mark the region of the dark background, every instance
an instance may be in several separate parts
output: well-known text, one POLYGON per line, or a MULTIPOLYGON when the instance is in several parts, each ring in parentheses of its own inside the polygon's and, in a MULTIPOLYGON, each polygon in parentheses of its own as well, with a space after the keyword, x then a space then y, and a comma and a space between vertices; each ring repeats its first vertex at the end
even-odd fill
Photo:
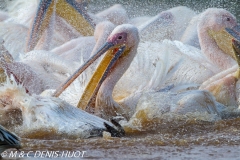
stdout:
MULTIPOLYGON (((180 6, 178 5, 186 6, 198 12, 200 12, 206 9, 206 8, 215 7, 227 9, 229 11, 237 17, 238 21, 240 21, 240 0, 82 0, 89 2, 89 10, 94 13, 96 13, 113 5, 117 3, 121 4, 126 8, 128 12, 130 17, 134 17, 138 16, 149 15, 153 16, 162 11, 173 7, 180 6)), ((0 0, 0 9, 5 9, 8 1, 15 1, 13 0, 0 0)), ((27 0, 25 1, 29 1, 31 0, 27 0)))
POLYGON ((236 16, 238 20, 239 23, 240 19, 240 0, 188 0, 88 0, 89 2, 89 10, 95 13, 111 6, 116 3, 122 4, 127 10, 129 14, 130 17, 133 17, 147 15, 155 15, 160 12, 167 9, 181 5, 186 6, 198 12, 200 12, 208 8, 213 7, 222 8, 226 9, 236 16))

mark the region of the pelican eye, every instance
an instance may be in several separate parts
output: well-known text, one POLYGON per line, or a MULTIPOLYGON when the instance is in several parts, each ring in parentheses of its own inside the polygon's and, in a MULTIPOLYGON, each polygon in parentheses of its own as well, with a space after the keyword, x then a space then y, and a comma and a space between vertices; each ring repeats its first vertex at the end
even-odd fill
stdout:
POLYGON ((119 36, 118 39, 121 40, 122 38, 122 36, 119 36))

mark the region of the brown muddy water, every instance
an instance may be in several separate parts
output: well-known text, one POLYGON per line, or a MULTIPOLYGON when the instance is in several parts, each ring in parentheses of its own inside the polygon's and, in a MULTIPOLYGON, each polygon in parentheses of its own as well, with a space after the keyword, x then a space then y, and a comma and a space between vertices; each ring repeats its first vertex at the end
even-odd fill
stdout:
MULTIPOLYGON (((4 159, 41 159, 45 158, 52 159, 132 159, 182 159, 186 160, 211 159, 227 160, 232 159, 240 159, 240 118, 229 120, 223 120, 211 123, 205 123, 203 122, 179 124, 166 125, 163 127, 159 127, 154 131, 150 131, 136 134, 128 135, 122 138, 103 138, 77 139, 73 140, 69 139, 48 140, 48 138, 44 137, 45 140, 22 138, 22 149, 15 154, 16 150, 7 150, 4 154, 4 159)), ((172 0, 168 1, 158 1, 150 0, 144 5, 143 1, 109 1, 111 0, 105 1, 96 0, 89 4, 89 8, 93 13, 110 6, 115 3, 123 3, 131 17, 141 16, 146 14, 153 15, 162 10, 179 5, 186 5, 200 11, 209 7, 222 7, 228 9, 239 18, 239 4, 238 0, 234 1, 225 1, 221 0, 217 1, 199 1, 195 0, 177 1, 172 0), (136 5, 130 5, 134 3, 136 5)))
POLYGON ((22 149, 15 154, 16 150, 9 150, 3 154, 5 154, 5 158, 16 159, 41 159, 45 158, 52 159, 125 159, 186 159, 190 160, 193 159, 197 160, 200 159, 240 159, 240 118, 228 120, 223 120, 215 122, 203 122, 195 120, 191 120, 184 123, 178 124, 176 121, 163 127, 155 125, 157 130, 128 135, 122 138, 102 138, 78 139, 72 140, 68 139, 50 140, 46 137, 42 137, 47 140, 43 140, 22 138, 22 149))

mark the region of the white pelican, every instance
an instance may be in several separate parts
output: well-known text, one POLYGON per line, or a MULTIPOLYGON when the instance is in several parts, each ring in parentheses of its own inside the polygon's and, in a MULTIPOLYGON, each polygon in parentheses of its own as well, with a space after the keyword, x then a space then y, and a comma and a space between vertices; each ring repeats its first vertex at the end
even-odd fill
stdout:
MULTIPOLYGON (((80 37, 80 38, 72 40, 63 45, 56 48, 51 51, 53 52, 68 60, 81 62, 83 62, 79 60, 83 60, 84 63, 89 56, 87 52, 88 50, 89 54, 91 49, 94 44, 92 38, 88 37, 80 37)), ((140 27, 139 26, 139 31, 143 36, 145 32, 150 32, 152 28, 157 27, 158 28, 160 24, 165 25, 165 21, 167 24, 172 22, 172 14, 170 11, 177 11, 181 10, 190 12, 189 11, 189 9, 185 7, 176 7, 171 10, 167 12, 163 12, 145 24, 140 27)), ((99 24, 98 24, 96 28, 94 33, 97 40, 97 44, 94 49, 93 48, 92 54, 96 52, 96 51, 99 47, 106 39, 109 34, 113 28, 113 24, 112 26, 109 22, 103 22, 99 24)), ((142 55, 138 59, 136 58, 137 63, 137 67, 141 69, 146 68, 146 72, 150 70, 145 66, 141 66, 141 62, 145 57, 148 61, 144 64, 147 64, 152 65, 156 59, 159 59, 158 56, 147 55, 142 50, 142 55)), ((128 90, 132 88, 134 85, 134 88, 139 87, 138 83, 134 84, 134 80, 133 82, 133 86, 131 87, 123 87, 121 86, 125 86, 125 83, 120 85, 122 89, 123 90, 128 90)), ((154 71, 155 71, 155 67, 151 67, 151 71, 148 78, 151 78, 154 71)), ((77 99, 74 100, 76 101, 71 100, 67 100, 70 104, 76 105, 77 101, 77 99)), ((70 97, 71 94, 67 95, 62 96, 64 97, 70 97)), ((135 70, 136 66, 132 66, 133 70, 135 70)), ((150 81, 148 80, 150 79, 146 79, 145 83, 150 81)), ((174 62, 175 64, 177 61, 177 57, 174 62)), ((137 74, 141 77, 141 73, 137 74)), ((206 74, 205 73, 204 78, 205 76, 210 74, 206 74)), ((198 66, 196 65, 197 68, 199 68, 199 64, 198 66)), ((86 81, 87 79, 83 80, 86 81)), ((189 18, 184 18, 187 19, 189 18)), ((158 45, 157 43, 156 46, 158 45)))
MULTIPOLYGON (((107 40, 111 45, 107 55, 103 59, 100 64, 90 81, 90 82, 82 96, 82 99, 79 104, 82 108, 88 107, 92 105, 96 106, 95 114, 96 113, 105 118, 106 118, 120 114, 126 116, 128 119, 133 113, 139 98, 143 93, 139 93, 135 94, 133 98, 127 97, 128 100, 123 100, 117 103, 117 102, 113 100, 112 95, 113 89, 118 80, 127 69, 134 57, 137 52, 137 47, 139 42, 138 31, 134 26, 128 25, 121 25, 114 29, 114 30, 107 40), (106 64, 110 63, 110 66, 106 65, 106 64), (116 55, 111 54, 116 52, 116 55), (93 104, 96 103, 96 105, 93 104)), ((105 45, 99 53, 103 53, 109 49, 105 45)), ((38 109, 45 115, 46 111, 44 107, 44 113, 40 108, 34 109, 38 113, 38 109)), ((49 101, 42 97, 41 103, 46 100, 49 104, 49 101)), ((52 112, 52 109, 50 109, 49 114, 55 114, 55 112, 52 112)), ((60 103, 57 103, 57 108, 58 108, 60 103)), ((68 109, 66 114, 70 113, 68 109)), ((44 102, 43 106, 47 105, 44 102)), ((55 122, 53 126, 56 126, 55 122)), ((63 130, 57 130, 61 132, 63 130)), ((52 103, 53 99, 50 100, 52 103)), ((78 111, 73 110, 77 113, 78 111)), ((44 120, 44 125, 46 122, 44 120)), ((89 61, 92 62, 92 59, 89 61)), ((68 123, 65 125, 69 125, 68 123)), ((59 111, 58 109, 55 110, 59 111)), ((212 98, 206 98, 211 99, 212 98)))
POLYGON ((0 24, 0 36, 5 40, 5 46, 9 52, 13 55, 14 59, 18 58, 18 54, 21 53, 27 52, 34 49, 43 49, 48 50, 60 45, 71 39, 81 36, 93 35, 94 28, 95 24, 94 25, 85 10, 84 4, 81 2, 77 2, 73 0, 43 0, 39 1, 35 0, 28 2, 19 0, 11 3, 16 3, 15 8, 19 9, 16 13, 10 8, 9 18, 0 24), (29 11, 29 7, 32 9, 29 11), (17 46, 14 44, 18 44, 17 46))
MULTIPOLYGON (((95 106, 101 116, 106 118, 110 116, 117 115, 117 113, 122 114, 129 118, 134 110, 136 103, 139 97, 143 93, 135 94, 133 98, 128 98, 123 100, 119 102, 114 101, 112 97, 114 87, 123 74, 127 69, 134 57, 137 52, 138 42, 139 44, 138 30, 133 26, 128 24, 124 24, 116 27, 108 38, 107 42, 94 57, 94 58, 89 60, 86 64, 92 63, 98 56, 106 51, 108 51, 96 70, 86 88, 78 105, 78 107, 84 109, 88 106, 93 107, 95 106), (112 56, 121 56, 117 59, 112 56), (121 53, 123 55, 117 55, 121 53), (108 62, 110 65, 108 66, 108 62)), ((54 94, 54 96, 59 95, 59 89, 54 94)), ((61 97, 66 99, 68 93, 61 97)), ((64 89, 65 85, 60 87, 60 93, 62 88, 64 89)), ((82 68, 84 69, 87 67, 83 66, 82 68)), ((72 81, 71 77, 69 81, 72 81)), ((82 69, 79 70, 82 71, 82 69)), ((75 77, 75 75, 72 76, 75 77)))
MULTIPOLYGON (((117 103, 112 99, 112 92, 115 85, 119 79, 127 69, 135 55, 136 54, 139 41, 138 31, 137 28, 129 24, 125 24, 116 27, 112 32, 110 36, 108 37, 107 42, 98 52, 98 53, 93 56, 84 66, 91 63, 102 54, 109 50, 95 71, 93 76, 87 86, 84 93, 83 93, 81 102, 82 104, 77 105, 84 109, 88 106, 87 105, 93 102, 95 104, 95 98, 91 99, 91 98, 96 96, 97 99, 96 102, 102 105, 95 105, 99 106, 99 111, 104 105, 102 104, 107 104, 111 107, 105 111, 110 112, 109 116, 116 114, 119 109, 119 113, 123 113, 123 108, 117 103), (113 57, 116 56, 116 58, 113 57)), ((53 94, 59 96, 58 90, 53 94)), ((64 98, 69 97, 66 95, 61 97, 64 98)), ((84 70, 87 67, 83 67, 84 70)), ((60 93, 62 88, 60 87, 60 93)))
POLYGON ((15 81, 14 77, 12 76, 9 78, 7 78, 6 82, 0 86, 0 94, 1 108, 0 112, 2 117, 0 123, 13 130, 21 137, 36 138, 55 138, 59 137, 72 138, 86 138, 98 136, 102 136, 102 131, 109 131, 114 136, 119 136, 124 134, 124 132, 118 124, 113 121, 111 123, 88 113, 70 105, 62 100, 58 98, 50 97, 44 97, 36 95, 31 96, 27 94, 25 89, 22 85, 18 85, 15 81), (121 130, 118 135, 118 129, 114 129, 114 125, 121 130))
MULTIPOLYGON (((204 29, 203 28, 200 23, 200 26, 198 26, 200 22, 203 17, 207 17, 210 12, 213 12, 209 15, 214 14, 214 10, 213 9, 209 9, 209 10, 204 11, 201 13, 193 17, 189 23, 181 38, 181 42, 184 42, 182 43, 187 44, 195 47, 200 49, 200 44, 198 36, 200 34, 198 34, 200 29, 204 29)), ((215 13, 219 11, 215 10, 215 13)), ((220 18, 217 20, 220 21, 220 18)), ((227 16, 227 15, 228 14, 224 15, 227 16)), ((204 23, 203 25, 205 25, 204 23)))
POLYGON ((184 124, 188 120, 192 121, 193 119, 199 121, 208 121, 212 122, 221 119, 240 117, 239 98, 240 98, 239 87, 239 69, 240 63, 239 59, 240 53, 240 46, 239 27, 233 27, 239 30, 229 29, 233 37, 239 39, 237 40, 233 39, 233 47, 235 55, 235 58, 238 64, 213 76, 203 83, 199 88, 199 90, 193 90, 175 93, 171 88, 167 88, 158 92, 151 92, 144 95, 140 98, 134 114, 128 122, 124 121, 121 123, 127 133, 152 130, 156 130, 159 126, 159 125, 173 123, 171 122, 178 121, 176 122, 183 121, 184 124), (237 34, 233 32, 238 32, 238 36, 237 34))
MULTIPOLYGON (((219 9, 211 8, 213 9, 208 9, 203 13, 201 15, 201 20, 198 25, 198 35, 201 48, 201 50, 205 55, 211 62, 222 70, 229 68, 236 64, 235 60, 225 53, 228 51, 222 50, 221 45, 216 45, 218 42, 215 38, 217 32, 221 32, 222 31, 226 28, 232 28, 236 26, 237 25, 236 18, 229 12, 223 9, 219 9), (213 17, 210 16, 212 15, 213 17)), ((232 52, 230 56, 234 56, 232 52)), ((229 43, 228 41, 225 41, 229 44, 230 40, 229 39, 229 43)), ((229 51, 231 51, 230 48, 229 51)))
MULTIPOLYGON (((160 89, 162 86, 167 85, 175 84, 176 85, 186 85, 186 88, 192 87, 196 88, 203 82, 214 74, 220 71, 219 67, 214 66, 199 50, 184 45, 179 42, 175 42, 165 41, 160 47, 158 43, 140 43, 137 56, 134 58, 133 62, 122 78, 120 80, 115 87, 114 95, 113 96, 118 99, 121 99, 130 95, 138 90, 140 85, 143 89, 150 81, 153 89, 160 89), (159 54, 159 50, 160 51, 166 54, 159 54), (142 72, 137 71, 139 68, 142 72), (171 60, 165 60, 169 58, 171 60), (142 81, 138 81, 139 78, 142 81), (162 70, 160 73, 159 69, 162 70), (179 64, 175 67, 173 66, 179 64)), ((208 13, 206 17, 202 17, 202 21, 206 21, 206 19, 217 19, 223 15, 227 15, 234 21, 229 23, 226 19, 222 19, 221 23, 216 23, 212 22, 210 25, 223 28, 236 23, 234 17, 228 12, 224 10, 220 9, 209 9, 205 11, 208 13), (213 10, 215 12, 210 12, 213 10)), ((67 100, 70 104, 76 105, 77 101, 71 98, 71 100, 67 100)), ((207 46, 207 41, 201 44, 207 46)), ((205 28, 206 32, 210 29, 205 27, 205 28)), ((210 51, 204 54, 212 54, 210 51)), ((204 42, 204 37, 200 35, 204 42)), ((63 97, 68 97, 67 93, 63 97)), ((213 46, 217 44, 212 43, 213 46)), ((71 93, 71 97, 74 97, 71 93)))
MULTIPOLYGON (((141 40, 146 40, 146 36, 148 39, 150 35, 155 41, 159 41, 165 38, 170 36, 165 29, 169 30, 169 26, 174 25, 172 24, 178 25, 175 23, 179 23, 178 17, 173 17, 173 13, 175 14, 176 11, 182 11, 184 13, 192 13, 188 15, 192 15, 193 15, 191 10, 185 7, 179 6, 181 7, 176 7, 171 9, 167 11, 162 12, 148 21, 144 24, 139 27, 140 37, 141 40), (164 36, 156 36, 156 34, 156 32, 162 35, 164 36), (152 35, 153 32, 155 35, 151 36, 152 35)), ((53 52, 59 55, 65 59, 73 61, 79 61, 83 59, 84 63, 89 57, 89 54, 91 51, 95 43, 93 39, 94 38, 86 37, 80 37, 76 39, 74 39, 58 47, 57 47, 50 51, 53 52)), ((113 25, 108 22, 104 21, 105 22, 100 22, 96 27, 94 34, 94 36, 98 44, 98 46, 97 44, 91 53, 95 53, 97 48, 105 41, 108 36, 113 29, 114 25, 113 25)), ((186 15, 185 18, 180 20, 183 20, 187 22, 190 18, 186 15)), ((115 6, 116 7, 119 5, 115 6)))
MULTIPOLYGON (((228 40, 224 42, 218 41, 223 39, 218 37, 221 36, 225 33, 222 34, 225 28, 232 28, 237 25, 236 18, 229 12, 223 9, 211 8, 210 8, 201 13, 200 16, 196 19, 198 19, 197 27, 198 35, 202 53, 210 60, 212 64, 213 64, 221 70, 224 70, 231 67, 236 64, 232 57, 234 57, 233 50, 232 52, 231 45, 231 40, 228 40)), ((194 57, 193 54, 192 57, 194 57)))
MULTIPOLYGON (((224 51, 228 51, 228 49, 222 50, 220 49, 214 39, 212 39, 208 32, 220 31, 227 27, 233 28, 237 23, 235 17, 227 11, 223 9, 210 8, 203 13, 199 22, 199 34, 201 47, 204 50, 200 50, 191 46, 185 45, 177 41, 163 41, 163 43, 151 43, 145 42, 140 44, 138 48, 138 53, 129 68, 116 85, 114 89, 114 98, 121 99, 135 92, 139 89, 139 85, 142 88, 152 86, 151 88, 155 90, 171 85, 182 87, 185 85, 185 88, 198 88, 204 81, 223 70, 237 63, 224 51), (214 60, 211 58, 206 58, 212 56, 216 56, 214 60), (141 79, 141 81, 136 81, 136 79, 141 79), (210 23, 203 23, 205 22, 212 22, 210 23), (230 18, 229 22, 227 18, 230 18)), ((228 41, 226 36, 224 40, 227 45, 231 46, 228 41)))
MULTIPOLYGON (((158 43, 155 44, 143 43, 138 47, 138 53, 130 67, 115 87, 114 97, 118 99, 122 99, 135 92, 141 86, 141 90, 146 86, 151 89, 159 89, 162 87, 173 84, 176 85, 191 85, 195 88, 208 78, 219 71, 219 68, 213 66, 201 53, 195 52, 197 54, 188 53, 188 49, 190 48, 179 48, 180 43, 167 42, 168 50, 164 42, 165 48, 159 47, 158 43), (148 50, 153 49, 150 54, 146 54, 146 49, 148 50), (141 78, 141 81, 134 81, 131 79, 138 79, 141 78), (160 49, 163 54, 158 54, 160 49), (171 59, 164 62, 164 59, 167 59, 171 59), (148 60, 143 60, 146 56, 148 60), (185 51, 186 53, 181 53, 181 51, 185 51), (175 53, 175 56, 170 55, 175 53), (141 72, 137 71, 139 68, 141 72), (125 81, 131 81, 128 83, 125 81), (148 87, 150 81, 150 87, 149 87, 148 87)), ((36 79, 40 80, 39 84, 44 84, 40 90, 29 92, 32 93, 39 93, 43 90, 56 87, 67 78, 68 74, 71 74, 73 70, 66 66, 75 66, 53 55, 46 53, 38 54, 38 52, 33 50, 32 54, 27 55, 22 61, 26 64, 30 65, 37 75, 36 79), (52 62, 46 62, 50 60, 55 61, 55 64, 51 65, 52 62), (64 63, 66 67, 56 67, 64 63), (54 70, 56 74, 52 74, 54 70), (57 77, 55 79, 51 76, 57 77)), ((228 23, 227 19, 223 19, 222 23, 213 23, 210 25, 214 26, 227 27, 235 24, 234 17, 228 12, 224 10, 210 9, 205 12, 210 12, 207 18, 212 18, 221 17, 226 14, 234 21, 228 23), (220 12, 211 16, 210 10, 216 10, 220 12)), ((23 75, 26 75, 25 80, 29 77, 27 74, 17 74, 15 75, 20 75, 20 83, 24 81, 23 75)), ((77 98, 74 100, 68 100, 69 103, 77 105, 77 98)), ((11 64, 12 69, 10 73, 19 72, 14 70, 14 66, 18 65, 11 64)), ((31 84, 35 87, 34 83, 31 84)), ((211 52, 207 53, 211 55, 211 52)))
MULTIPOLYGON (((123 74, 127 69, 136 54, 139 41, 138 32, 137 28, 129 24, 123 24, 125 25, 120 25, 115 28, 108 38, 106 44, 85 64, 79 69, 80 72, 76 72, 72 77, 76 76, 81 72, 100 55, 106 52, 106 54, 96 69, 81 98, 78 104, 78 107, 98 115, 106 119, 116 116, 121 115, 130 120, 127 122, 121 121, 128 133, 136 130, 136 128, 143 130, 150 126, 154 126, 164 118, 171 115, 183 115, 183 119, 187 115, 205 121, 212 121, 222 119, 222 113, 225 109, 224 105, 217 102, 212 94, 207 91, 195 90, 176 92, 170 88, 163 91, 156 92, 156 91, 143 90, 125 98, 119 101, 113 98, 113 91, 114 87, 123 74)), ((70 93, 68 92, 62 96, 63 99, 70 93)), ((54 96, 59 94, 58 89, 54 94, 54 96)), ((60 90, 65 88, 67 86, 60 86, 60 90)), ((71 78, 66 83, 73 80, 71 78)))

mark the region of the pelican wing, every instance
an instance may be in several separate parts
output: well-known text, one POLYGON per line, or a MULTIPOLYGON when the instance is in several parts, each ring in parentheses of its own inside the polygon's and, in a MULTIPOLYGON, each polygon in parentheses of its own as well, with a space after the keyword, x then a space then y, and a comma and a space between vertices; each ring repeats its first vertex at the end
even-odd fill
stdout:
POLYGON ((20 148, 20 139, 14 134, 10 132, 1 126, 0 127, 0 152, 2 152, 7 149, 10 148, 18 148, 16 149, 20 148))

